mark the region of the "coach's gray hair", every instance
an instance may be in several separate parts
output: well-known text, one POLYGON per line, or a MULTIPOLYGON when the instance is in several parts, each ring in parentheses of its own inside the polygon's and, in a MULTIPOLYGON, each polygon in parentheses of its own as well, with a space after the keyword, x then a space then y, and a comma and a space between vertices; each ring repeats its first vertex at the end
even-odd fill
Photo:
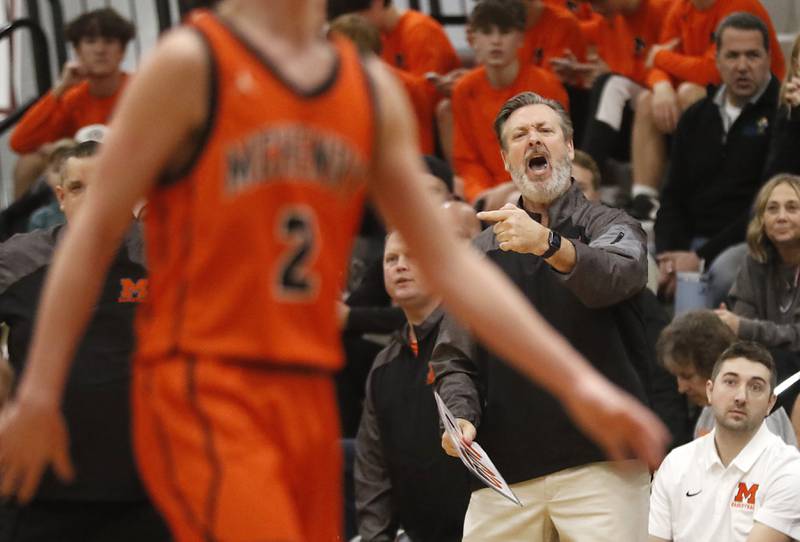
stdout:
POLYGON ((513 112, 522 107, 541 104, 550 107, 558 114, 563 136, 565 141, 571 140, 573 136, 573 126, 570 117, 563 107, 558 101, 545 98, 533 92, 527 92, 520 93, 511 98, 503 105, 494 122, 494 130, 499 143, 502 149, 506 148, 502 136, 502 131, 506 122, 513 112))

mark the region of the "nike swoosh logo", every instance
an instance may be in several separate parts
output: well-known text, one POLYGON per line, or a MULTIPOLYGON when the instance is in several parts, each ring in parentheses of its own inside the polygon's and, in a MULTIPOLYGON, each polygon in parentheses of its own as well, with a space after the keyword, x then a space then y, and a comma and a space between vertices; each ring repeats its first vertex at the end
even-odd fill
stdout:
POLYGON ((688 497, 692 497, 697 495, 702 492, 702 489, 694 493, 690 493, 689 491, 686 492, 686 496, 688 497))

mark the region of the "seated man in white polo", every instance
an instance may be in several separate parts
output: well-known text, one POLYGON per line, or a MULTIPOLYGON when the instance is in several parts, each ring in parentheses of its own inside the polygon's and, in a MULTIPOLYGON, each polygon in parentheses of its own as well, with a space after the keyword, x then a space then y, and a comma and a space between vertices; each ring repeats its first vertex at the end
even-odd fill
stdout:
POLYGON ((672 541, 677 542, 782 542, 800 538, 800 454, 796 448, 789 446, 767 429, 764 419, 775 403, 776 374, 773 359, 767 350, 756 343, 736 342, 723 352, 715 365, 707 385, 707 394, 717 423, 712 432, 672 451, 666 458, 656 474, 652 489, 649 518, 650 542, 672 541))

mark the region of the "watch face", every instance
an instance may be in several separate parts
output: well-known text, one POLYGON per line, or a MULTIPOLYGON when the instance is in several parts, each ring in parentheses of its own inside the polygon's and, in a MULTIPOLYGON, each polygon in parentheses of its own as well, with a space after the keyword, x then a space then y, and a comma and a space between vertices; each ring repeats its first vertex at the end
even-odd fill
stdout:
POLYGON ((554 255, 560 248, 561 242, 561 238, 559 234, 551 230, 548 235, 548 247, 546 251, 541 255, 542 258, 547 259, 554 255))
POLYGON ((549 243, 550 247, 555 249, 559 249, 561 244, 561 238, 559 234, 553 231, 551 231, 549 235, 549 243))

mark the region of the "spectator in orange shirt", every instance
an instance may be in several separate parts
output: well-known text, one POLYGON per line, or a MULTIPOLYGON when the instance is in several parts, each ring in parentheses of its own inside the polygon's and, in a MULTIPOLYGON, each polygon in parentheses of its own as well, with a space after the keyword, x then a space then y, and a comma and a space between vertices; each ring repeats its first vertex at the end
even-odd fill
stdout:
POLYGON ((73 137, 80 128, 93 124, 106 124, 128 76, 120 68, 127 44, 135 33, 135 26, 110 8, 102 8, 85 13, 66 25, 65 34, 75 50, 75 58, 64 65, 61 76, 55 86, 36 103, 22 118, 11 134, 10 145, 15 152, 25 155, 18 162, 17 173, 27 169, 27 175, 15 175, 16 192, 19 196, 35 178, 44 170, 45 159, 35 154, 42 145, 67 137, 73 137))
POLYGON ((526 0, 527 8, 526 27, 523 44, 519 51, 519 58, 523 65, 527 63, 549 70, 561 80, 567 90, 571 107, 571 117, 577 138, 581 138, 587 114, 588 92, 585 90, 581 74, 575 74, 568 70, 562 70, 563 60, 567 59, 575 63, 583 63, 586 58, 586 42, 577 17, 566 7, 549 4, 543 0, 526 0))
MULTIPOLYGON (((466 70, 460 68, 460 60, 441 24, 426 14, 413 10, 401 11, 388 0, 329 0, 328 9, 329 19, 343 14, 356 13, 363 16, 381 32, 382 46, 380 57, 396 69, 419 76, 424 76, 434 85, 439 95, 435 100, 440 102, 435 114, 444 156, 451 160, 452 116, 449 100, 438 100, 450 96, 453 86, 466 70)), ((403 74, 395 72, 396 76, 401 77, 408 93, 418 92, 419 84, 411 84, 403 74)))
MULTIPOLYGON (((433 84, 425 77, 388 65, 405 89, 410 99, 416 118, 420 150, 422 154, 432 155, 435 151, 434 122, 434 110, 438 95, 433 84)), ((340 34, 352 40, 361 51, 380 55, 382 46, 381 38, 378 30, 361 15, 352 13, 339 16, 330 23, 329 31, 340 34)))
MULTIPOLYGON (((585 60, 586 44, 576 16, 566 9, 553 5, 542 0, 528 0, 525 34, 523 44, 518 53, 519 58, 522 63, 531 63, 539 67, 552 70, 550 59, 562 57, 569 53, 573 55, 580 61, 585 60)), ((567 83, 573 81, 565 81, 562 77, 562 82, 567 83)))
POLYGON ((497 112, 508 99, 523 91, 533 91, 545 97, 557 100, 566 107, 569 100, 565 89, 556 77, 545 69, 520 63, 516 53, 524 40, 525 6, 522 0, 483 0, 475 6, 469 18, 468 39, 481 66, 470 71, 457 82, 453 90, 452 103, 454 125, 453 142, 453 161, 456 172, 463 180, 467 199, 474 202, 484 190, 507 181, 509 177, 502 160, 498 144, 491 129, 497 112))
POLYGON ((589 42, 597 49, 597 53, 587 64, 585 71, 587 79, 593 80, 590 113, 581 147, 589 153, 608 177, 607 159, 611 157, 626 162, 630 160, 630 131, 637 97, 646 90, 647 76, 645 61, 649 49, 658 42, 663 22, 673 0, 592 0, 593 8, 604 16, 591 27, 589 42))
POLYGON ((401 10, 392 4, 392 0, 329 0, 329 16, 333 18, 340 15, 354 12, 365 17, 373 25, 380 30, 383 43, 381 57, 391 65, 421 76, 429 72, 444 75, 460 66, 460 61, 442 25, 430 16, 415 10, 401 10))
MULTIPOLYGON (((652 68, 648 77, 649 90, 639 96, 634 120, 632 142, 632 159, 634 183, 647 188, 653 197, 657 196, 666 164, 666 142, 663 135, 673 133, 682 112, 706 94, 705 86, 720 82, 715 62, 716 55, 714 32, 719 23, 728 15, 735 12, 751 13, 761 19, 768 27, 772 71, 779 79, 785 74, 785 63, 775 31, 767 12, 758 0, 675 0, 667 16, 658 45, 651 47, 645 66, 652 68)), ((653 207, 657 209, 657 202, 653 202, 653 207)))

